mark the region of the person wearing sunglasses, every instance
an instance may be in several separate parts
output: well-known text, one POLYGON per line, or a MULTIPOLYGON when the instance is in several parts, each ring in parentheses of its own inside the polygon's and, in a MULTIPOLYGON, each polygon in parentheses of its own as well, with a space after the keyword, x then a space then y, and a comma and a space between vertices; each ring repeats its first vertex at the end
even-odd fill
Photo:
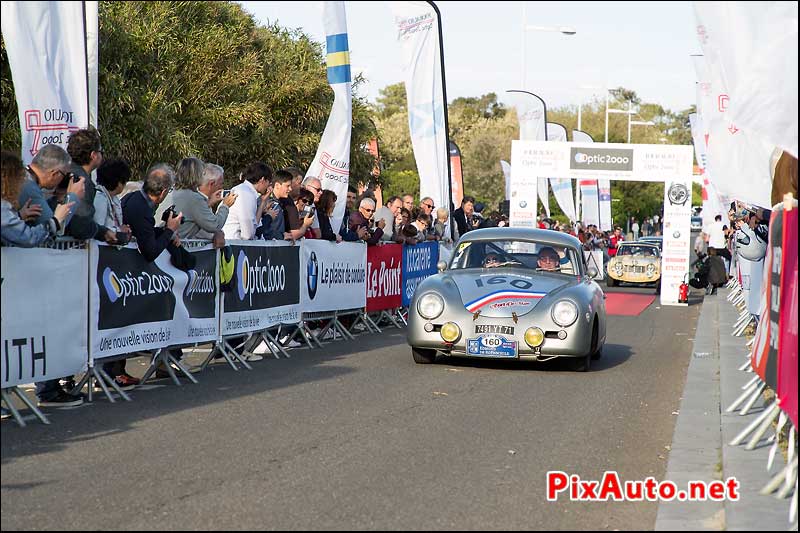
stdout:
POLYGON ((376 205, 374 200, 370 198, 364 198, 360 201, 358 211, 351 214, 349 221, 349 229, 357 234, 359 239, 364 241, 369 245, 374 245, 378 243, 382 237, 386 222, 382 219, 377 221, 374 226, 374 230, 369 230, 372 226, 376 205))
MULTIPOLYGON (((313 234, 310 230, 315 219, 314 195, 311 191, 304 189, 291 192, 290 196, 293 200, 297 215, 297 219, 299 224, 299 230, 289 230, 292 239, 287 238, 287 240, 295 240, 301 237, 314 238, 313 234), (303 230, 300 235, 295 234, 300 230, 303 230)), ((291 215, 289 215, 290 229, 292 225, 291 220, 291 215)))

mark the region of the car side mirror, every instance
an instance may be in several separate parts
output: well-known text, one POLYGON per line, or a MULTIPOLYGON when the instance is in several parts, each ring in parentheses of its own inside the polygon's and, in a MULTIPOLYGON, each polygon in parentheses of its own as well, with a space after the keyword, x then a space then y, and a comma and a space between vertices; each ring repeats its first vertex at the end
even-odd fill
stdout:
POLYGON ((438 271, 441 272, 445 271, 447 268, 447 263, 444 261, 439 261, 437 264, 438 271))
POLYGON ((597 277, 599 273, 597 269, 593 266, 591 266, 587 268, 587 275, 593 279, 597 277))

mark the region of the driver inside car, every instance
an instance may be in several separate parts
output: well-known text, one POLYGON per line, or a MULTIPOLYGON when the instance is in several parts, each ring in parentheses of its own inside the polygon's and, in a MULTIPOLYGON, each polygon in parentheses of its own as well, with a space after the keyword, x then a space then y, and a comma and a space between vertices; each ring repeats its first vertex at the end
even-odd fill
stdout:
POLYGON ((500 257, 494 253, 490 253, 485 256, 483 263, 483 268, 494 268, 499 266, 501 262, 500 257))
POLYGON ((538 264, 538 268, 545 271, 551 271, 555 272, 560 270, 560 261, 559 256, 553 248, 548 246, 541 249, 539 253, 538 264))

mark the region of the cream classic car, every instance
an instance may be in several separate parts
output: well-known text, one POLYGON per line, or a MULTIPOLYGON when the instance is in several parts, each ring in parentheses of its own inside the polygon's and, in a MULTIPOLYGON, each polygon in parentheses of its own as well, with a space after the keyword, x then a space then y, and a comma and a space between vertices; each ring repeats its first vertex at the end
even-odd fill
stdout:
POLYGON ((607 285, 612 288, 622 282, 638 284, 658 284, 661 276, 661 260, 659 247, 655 244, 640 242, 624 242, 620 243, 615 257, 611 258, 607 265, 607 285))

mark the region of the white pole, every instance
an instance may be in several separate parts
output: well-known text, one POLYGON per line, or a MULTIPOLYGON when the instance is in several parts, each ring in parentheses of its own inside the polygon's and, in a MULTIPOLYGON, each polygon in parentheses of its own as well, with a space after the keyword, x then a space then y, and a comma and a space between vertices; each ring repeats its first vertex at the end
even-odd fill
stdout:
POLYGON ((605 143, 608 143, 608 121, 609 117, 608 108, 609 101, 608 96, 608 90, 606 90, 606 94, 605 99, 606 99, 605 114, 605 143))
POLYGON ((627 143, 630 144, 631 140, 631 127, 632 105, 632 101, 629 101, 628 120, 628 122, 627 143))
POLYGON ((527 11, 526 6, 527 2, 522 2, 523 6, 522 23, 522 52, 521 56, 522 62, 522 90, 526 90, 526 50, 527 46, 526 41, 527 41, 526 37, 527 29, 526 31, 527 11))
POLYGON ((577 128, 578 130, 582 130, 581 125, 581 111, 582 105, 579 100, 578 109, 577 124, 577 128))

